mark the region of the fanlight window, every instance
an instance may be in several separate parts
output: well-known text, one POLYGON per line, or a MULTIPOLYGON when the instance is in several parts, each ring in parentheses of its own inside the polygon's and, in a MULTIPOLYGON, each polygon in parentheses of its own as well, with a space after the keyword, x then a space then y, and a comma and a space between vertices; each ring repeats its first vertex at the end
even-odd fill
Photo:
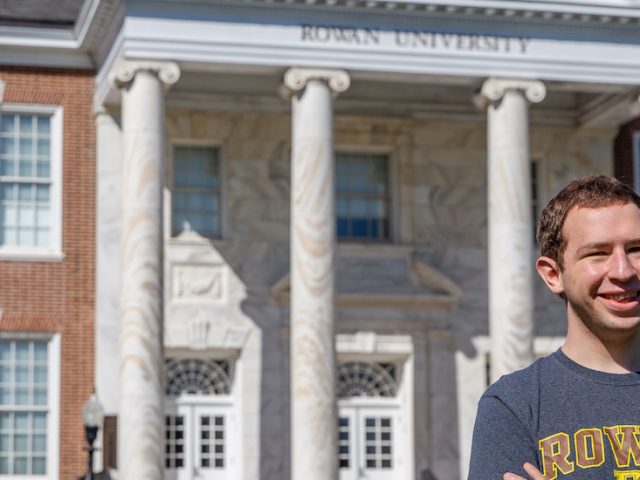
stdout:
POLYGON ((231 388, 231 382, 230 365, 228 361, 210 360, 184 358, 180 359, 166 359, 165 364, 166 394, 175 397, 185 394, 208 395, 226 395, 230 394, 231 388))
POLYGON ((356 397, 392 397, 396 396, 398 388, 395 365, 388 363, 358 362, 346 362, 339 365, 338 369, 337 392, 339 398, 356 397))

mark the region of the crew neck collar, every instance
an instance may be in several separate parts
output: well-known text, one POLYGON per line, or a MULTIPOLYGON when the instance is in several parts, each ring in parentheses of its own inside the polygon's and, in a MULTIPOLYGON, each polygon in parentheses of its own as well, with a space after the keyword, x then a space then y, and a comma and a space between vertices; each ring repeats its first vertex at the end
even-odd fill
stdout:
POLYGON ((597 382, 612 385, 633 385, 640 384, 640 372, 622 373, 612 373, 604 372, 592 369, 579 364, 572 360, 560 349, 559 349, 551 355, 551 358, 570 370, 574 373, 597 382))

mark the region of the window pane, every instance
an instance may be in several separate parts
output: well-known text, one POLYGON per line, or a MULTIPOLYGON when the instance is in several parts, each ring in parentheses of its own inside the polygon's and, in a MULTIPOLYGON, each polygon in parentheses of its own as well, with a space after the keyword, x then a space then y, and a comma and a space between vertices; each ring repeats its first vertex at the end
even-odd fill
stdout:
POLYGON ((33 227, 35 224, 35 209, 30 206, 22 206, 18 212, 18 221, 21 227, 33 227))
POLYGON ((17 434, 19 435, 14 435, 14 450, 19 453, 26 453, 28 450, 27 446, 28 448, 27 435, 25 434, 17 434))
POLYGON ((0 434, 0 454, 5 454, 9 452, 10 450, 10 438, 8 434, 0 434))
POLYGON ((29 177, 33 176, 33 164, 31 160, 26 160, 22 159, 19 163, 19 176, 24 177, 29 177))
POLYGON ((37 383, 42 384, 46 384, 47 380, 47 369, 46 365, 39 365, 34 368, 34 382, 37 383))
POLYGON ((46 389, 42 388, 35 388, 34 391, 33 404, 36 405, 46 405, 47 403, 47 393, 46 389))
POLYGON ((9 472, 9 463, 8 458, 4 456, 0 456, 0 474, 8 474, 9 472))
POLYGON ((33 130, 33 117, 29 115, 20 115, 19 120, 19 130, 21 135, 31 135, 33 130))
POLYGON ((39 136, 48 136, 50 133, 50 117, 48 116, 38 116, 37 119, 37 132, 39 136))
POLYGON ((13 133, 15 126, 15 116, 11 114, 5 114, 0 117, 0 131, 3 133, 13 133))
POLYGON ((30 346, 29 342, 19 341, 15 341, 15 350, 16 360, 23 362, 29 360, 30 356, 29 357, 30 346))
POLYGON ((22 246, 31 246, 35 245, 35 231, 32 229, 18 229, 18 244, 22 246))
POLYGON ((40 435, 34 435, 33 438, 33 452, 40 453, 45 453, 46 451, 46 435, 38 434, 40 435))
POLYGON ((11 343, 9 342, 0 342, 0 361, 5 362, 9 361, 10 360, 11 350, 11 343))
POLYGON ((34 431, 45 431, 47 426, 46 421, 46 414, 44 413, 34 413, 33 416, 33 427, 34 431))
POLYGON ((8 245, 18 245, 17 234, 17 229, 15 228, 6 227, 6 228, 0 230, 0 243, 8 245))
POLYGON ((6 159, 12 161, 15 153, 15 142, 10 138, 2 138, 0 141, 0 154, 6 159))
POLYGON ((26 474, 27 472, 27 458, 25 457, 15 457, 14 462, 14 473, 17 474, 26 474))
POLYGON ((10 159, 0 159, 0 176, 11 176, 15 175, 15 164, 14 160, 10 159))
POLYGON ((37 177, 44 178, 48 178, 50 175, 50 164, 48 160, 44 161, 41 160, 37 162, 36 175, 37 177))
POLYGON ((36 185, 36 200, 39 202, 48 203, 49 201, 49 193, 50 189, 49 185, 36 185))
POLYGON ((29 414, 24 412, 14 413, 14 429, 18 431, 24 431, 28 429, 29 421, 28 423, 28 418, 29 414))
POLYGON ((17 365, 15 369, 16 379, 15 377, 15 382, 18 384, 25 384, 29 383, 29 367, 25 365, 17 365))
POLYGON ((33 199, 33 192, 32 185, 30 184, 21 184, 17 187, 19 187, 19 195, 18 197, 20 201, 32 201, 33 199))
POLYGON ((38 474, 42 475, 46 474, 46 458, 42 457, 34 457, 32 460, 32 474, 38 474))
POLYGON ((15 184, 9 183, 5 184, 0 184, 0 200, 14 200, 16 197, 16 193, 15 184))
POLYGON ((47 139, 39 139, 37 142, 37 155, 42 156, 48 156, 50 152, 49 150, 50 146, 50 141, 47 139))
POLYGON ((45 362, 48 360, 47 353, 47 344, 44 342, 34 342, 33 345, 34 357, 35 361, 40 362, 45 362))

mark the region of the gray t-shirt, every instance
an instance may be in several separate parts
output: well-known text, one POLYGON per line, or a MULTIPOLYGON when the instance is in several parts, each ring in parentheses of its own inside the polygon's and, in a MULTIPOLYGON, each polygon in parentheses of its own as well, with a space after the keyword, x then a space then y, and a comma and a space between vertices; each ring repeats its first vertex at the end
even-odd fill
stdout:
POLYGON ((489 388, 480 400, 474 431, 469 474, 469 480, 501 480, 504 473, 509 471, 528 478, 521 466, 527 461, 537 466, 548 480, 560 479, 585 480, 640 480, 640 373, 610 374, 585 368, 569 359, 562 351, 558 350, 546 358, 540 359, 527 368, 503 377, 489 388))

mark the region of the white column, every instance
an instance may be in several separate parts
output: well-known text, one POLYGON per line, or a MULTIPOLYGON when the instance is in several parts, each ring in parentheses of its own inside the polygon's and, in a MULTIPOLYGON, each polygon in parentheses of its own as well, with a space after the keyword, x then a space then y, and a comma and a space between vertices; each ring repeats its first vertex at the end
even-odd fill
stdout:
POLYGON ((163 180, 164 98, 163 85, 175 83, 179 77, 179 68, 175 63, 123 62, 117 67, 116 80, 122 87, 123 160, 121 262, 122 284, 121 301, 118 421, 118 462, 119 478, 123 480, 158 480, 164 477, 163 344, 162 325, 162 262, 161 197, 163 180))
POLYGON ((292 480, 338 480, 337 452, 337 418, 335 390, 334 303, 334 267, 335 245, 333 118, 332 94, 346 90, 351 82, 345 71, 290 69, 285 76, 285 86, 297 93, 292 98, 293 117, 292 152, 291 243, 291 393, 292 423, 291 438, 292 480))
POLYGON ((489 261, 489 309, 491 344, 491 376, 493 381, 503 375, 525 367, 532 361, 533 319, 533 254, 534 241, 532 212, 529 140, 528 102, 541 102, 547 93, 544 84, 538 81, 496 79, 491 77, 483 85, 481 94, 490 102, 488 108, 488 201, 489 261))

